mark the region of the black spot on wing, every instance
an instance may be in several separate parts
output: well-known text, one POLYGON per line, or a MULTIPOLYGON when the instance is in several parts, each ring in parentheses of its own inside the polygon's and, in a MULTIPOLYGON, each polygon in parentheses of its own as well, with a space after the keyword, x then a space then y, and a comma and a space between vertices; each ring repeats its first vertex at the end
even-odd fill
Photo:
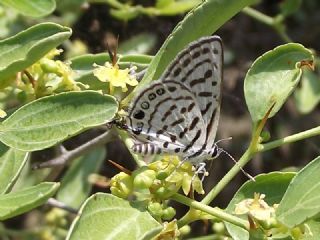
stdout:
POLYGON ((190 58, 186 58, 183 63, 183 67, 187 67, 190 63, 191 62, 190 58))
POLYGON ((206 79, 204 78, 197 78, 199 79, 194 79, 191 81, 190 82, 190 87, 194 87, 195 85, 202 84, 206 82, 206 79))
POLYGON ((173 92, 177 90, 178 89, 174 86, 169 86, 168 89, 170 92, 173 92))
POLYGON ((186 128, 181 132, 179 134, 179 138, 183 138, 187 132, 188 130, 188 128, 186 128))
POLYGON ((195 105, 195 104, 193 101, 188 107, 187 109, 189 113, 190 112, 191 112, 195 105))
POLYGON ((212 97, 213 95, 213 93, 212 92, 202 91, 204 92, 199 92, 198 95, 200 97, 212 97))
POLYGON ((176 141, 177 137, 175 135, 169 134, 170 136, 170 140, 174 143, 176 141))
POLYGON ((201 110, 201 114, 204 115, 206 114, 212 105, 212 102, 208 102, 206 105, 205 109, 201 110))
POLYGON ((205 78, 210 78, 211 77, 213 73, 211 69, 209 69, 205 72, 204 77, 205 78))
POLYGON ((192 140, 186 147, 183 151, 183 152, 187 152, 194 144, 199 138, 201 135, 201 130, 199 129, 196 134, 192 140))
POLYGON ((194 59, 195 59, 199 57, 200 55, 200 51, 198 51, 196 52, 192 55, 193 60, 194 59))
POLYGON ((189 128, 190 131, 193 130, 199 121, 199 117, 195 117, 192 121, 189 128))
POLYGON ((141 120, 142 119, 145 117, 145 113, 141 110, 137 110, 133 115, 134 118, 137 119, 141 120))
POLYGON ((210 51, 210 49, 206 47, 202 49, 202 53, 205 54, 209 53, 210 51))
MULTIPOLYGON (((174 101, 185 100, 192 100, 194 99, 190 96, 182 96, 175 98, 169 97, 165 98, 160 101, 154 106, 154 110, 150 115, 150 117, 148 121, 149 129, 148 127, 147 133, 149 133, 152 126, 151 127, 151 122, 153 119, 155 115, 158 111, 158 108, 164 103, 170 100, 174 101)), ((177 107, 176 105, 172 105, 169 110, 171 109, 171 111, 177 107)))
POLYGON ((184 122, 184 118, 181 118, 177 120, 172 123, 171 122, 171 127, 173 127, 184 122))
POLYGON ((175 78, 176 77, 181 73, 182 69, 181 68, 177 68, 174 72, 173 74, 175 78))
POLYGON ((196 71, 196 69, 204 64, 209 63, 207 64, 211 64, 211 60, 209 59, 205 59, 201 61, 196 64, 193 68, 189 70, 181 80, 183 82, 185 82, 190 75, 195 71, 196 71))

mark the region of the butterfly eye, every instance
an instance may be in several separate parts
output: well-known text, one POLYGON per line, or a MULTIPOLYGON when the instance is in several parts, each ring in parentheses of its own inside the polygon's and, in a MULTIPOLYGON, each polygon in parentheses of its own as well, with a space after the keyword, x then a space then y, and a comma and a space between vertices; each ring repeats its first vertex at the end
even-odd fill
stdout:
POLYGON ((150 100, 154 100, 156 98, 156 94, 152 93, 151 92, 148 96, 149 101, 150 100))
POLYGON ((159 95, 163 95, 165 92, 166 91, 162 88, 160 88, 156 90, 156 93, 159 95))
POLYGON ((133 115, 134 118, 142 120, 140 119, 143 119, 145 117, 145 113, 141 110, 137 110, 133 115))
POLYGON ((149 104, 148 102, 142 102, 141 104, 141 108, 144 109, 148 109, 150 105, 149 104))

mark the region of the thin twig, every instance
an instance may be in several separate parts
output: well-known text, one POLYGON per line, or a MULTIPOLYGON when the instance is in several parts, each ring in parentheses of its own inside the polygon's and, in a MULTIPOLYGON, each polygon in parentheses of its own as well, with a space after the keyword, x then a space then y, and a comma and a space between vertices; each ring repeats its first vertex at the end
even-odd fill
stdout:
POLYGON ((50 206, 65 210, 71 213, 78 214, 78 210, 71 207, 62 202, 59 201, 53 198, 49 198, 46 204, 50 206))
POLYGON ((48 161, 41 163, 37 163, 33 165, 32 169, 49 168, 61 165, 63 165, 72 160, 88 152, 97 147, 105 144, 110 141, 111 137, 110 135, 110 131, 108 131, 104 133, 93 139, 78 147, 74 149, 69 151, 65 149, 64 153, 48 161))
POLYGON ((147 68, 142 70, 141 71, 134 74, 138 82, 139 81, 144 77, 144 76, 147 71, 147 68))

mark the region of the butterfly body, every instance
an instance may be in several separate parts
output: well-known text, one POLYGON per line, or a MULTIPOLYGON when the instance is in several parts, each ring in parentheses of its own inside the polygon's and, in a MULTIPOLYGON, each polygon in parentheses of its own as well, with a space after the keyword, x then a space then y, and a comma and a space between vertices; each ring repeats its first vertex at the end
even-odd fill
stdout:
POLYGON ((218 148, 214 141, 217 129, 220 112, 222 70, 223 56, 223 51, 221 39, 217 36, 213 36, 202 38, 193 42, 180 52, 160 78, 144 88, 141 91, 133 100, 130 106, 126 123, 127 128, 138 141, 133 148, 134 152, 145 154, 155 154, 166 153, 179 155, 184 159, 196 164, 202 162, 207 159, 214 158, 217 154, 218 148))

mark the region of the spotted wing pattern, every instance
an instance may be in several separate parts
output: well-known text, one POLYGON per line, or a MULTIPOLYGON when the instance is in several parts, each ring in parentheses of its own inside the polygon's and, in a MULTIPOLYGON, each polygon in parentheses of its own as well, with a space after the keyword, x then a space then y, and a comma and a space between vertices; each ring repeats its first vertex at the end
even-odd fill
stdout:
POLYGON ((222 75, 222 44, 220 38, 215 36, 200 39, 190 44, 187 48, 180 52, 167 69, 159 80, 153 82, 142 90, 133 101, 128 112, 127 124, 128 128, 141 143, 136 145, 136 149, 146 153, 157 153, 164 152, 175 153, 190 160, 195 159, 205 151, 213 147, 218 122, 220 102, 220 90, 222 75))
POLYGON ((207 131, 206 138, 207 147, 212 149, 219 121, 221 98, 221 88, 223 61, 223 48, 221 39, 217 36, 203 37, 197 41, 190 44, 187 48, 180 52, 164 73, 162 77, 164 79, 174 79, 181 82, 194 93, 196 99, 200 109, 207 131))

